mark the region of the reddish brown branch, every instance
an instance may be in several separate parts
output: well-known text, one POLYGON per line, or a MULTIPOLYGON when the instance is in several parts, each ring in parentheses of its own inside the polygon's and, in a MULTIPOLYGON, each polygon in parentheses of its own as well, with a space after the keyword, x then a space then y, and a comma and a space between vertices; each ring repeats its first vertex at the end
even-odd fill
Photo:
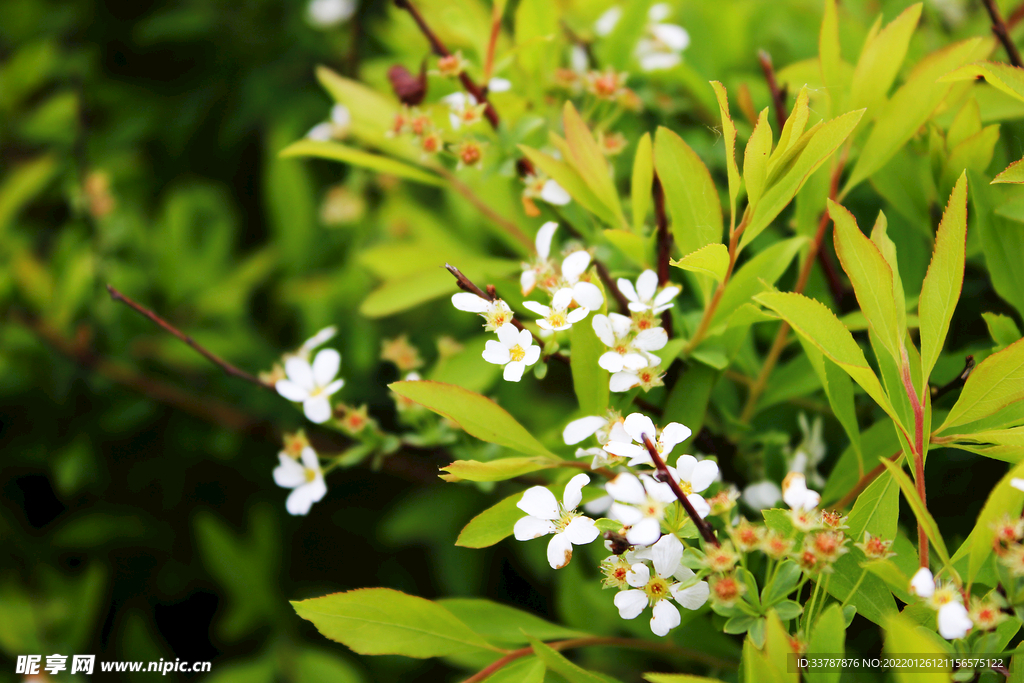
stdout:
POLYGON ((1010 34, 1008 25, 1004 20, 1000 12, 995 0, 981 0, 990 17, 992 31, 1003 46, 1009 58, 1011 64, 1019 68, 1024 66, 1021 55, 1010 34))
POLYGON ((123 303, 142 315, 148 318, 162 328, 192 348, 208 360, 222 369, 226 374, 240 378, 270 391, 275 391, 273 384, 265 382, 227 362, 214 354, 162 318, 157 314, 124 295, 108 283, 107 288, 112 299, 123 303))
POLYGON ((621 313, 628 315, 629 313, 628 307, 629 301, 621 291, 613 279, 604 263, 594 258, 594 264, 599 276, 607 290, 615 300, 621 313))
POLYGON ((975 367, 975 363, 973 355, 967 355, 965 361, 965 368, 955 378, 942 387, 930 387, 932 402, 937 400, 947 393, 963 386, 975 367))
POLYGON ((758 55, 759 62, 765 75, 765 77, 772 99, 772 104, 775 114, 778 127, 780 134, 784 127, 788 116, 786 105, 786 89, 779 87, 777 81, 771 57, 765 50, 759 50, 758 55))
POLYGON ((660 455, 651 439, 647 434, 642 434, 644 443, 657 469, 661 481, 667 483, 691 519, 706 542, 717 547, 721 546, 709 523, 699 515, 669 471, 666 464, 660 455))

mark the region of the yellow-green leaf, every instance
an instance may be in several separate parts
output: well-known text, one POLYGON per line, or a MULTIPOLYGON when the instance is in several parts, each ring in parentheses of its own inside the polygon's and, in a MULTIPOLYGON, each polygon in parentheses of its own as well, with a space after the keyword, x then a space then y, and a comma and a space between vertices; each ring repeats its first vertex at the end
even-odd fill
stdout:
POLYGON ((577 202, 585 209, 594 214, 610 225, 618 225, 615 215, 611 211, 590 188, 576 169, 571 166, 566 162, 521 144, 520 149, 528 159, 547 175, 553 179, 577 202))
POLYGON ((591 324, 574 324, 569 332, 572 350, 570 363, 574 389, 582 415, 601 415, 607 410, 609 398, 609 384, 607 372, 598 365, 599 358, 607 349, 597 336, 591 324))
MULTIPOLYGON (((905 614, 892 615, 885 625, 885 649, 888 654, 898 656, 912 655, 926 657, 930 655, 938 656, 943 659, 948 658, 948 652, 939 646, 935 640, 937 636, 916 623, 911 617, 905 614)), ((892 673, 897 683, 950 683, 950 674, 948 667, 944 670, 939 669, 923 671, 913 669, 895 668, 892 673)))
POLYGON ((919 496, 914 484, 900 466, 886 458, 880 461, 892 475, 898 484, 905 498, 913 511, 918 522, 924 529, 933 547, 945 565, 949 565, 950 559, 943 539, 936 523, 919 496))
POLYGON ((528 455, 555 457, 538 440, 506 411, 490 399, 457 386, 428 380, 395 382, 388 385, 394 392, 456 422, 469 434, 479 439, 515 450, 528 455))
POLYGON ((897 320, 897 333, 899 339, 905 339, 907 330, 906 297, 901 277, 900 277, 895 243, 889 237, 887 231, 887 220, 884 213, 880 211, 871 233, 871 239, 889 266, 893 277, 893 289, 892 294, 896 308, 897 320))
POLYGON ((687 254, 709 244, 721 242, 723 233, 721 206, 713 179, 704 163, 682 138, 668 128, 658 127, 655 138, 655 167, 664 188, 669 212, 671 216, 673 237, 681 252, 687 254))
POLYGON ((646 264, 647 243, 640 234, 619 229, 606 229, 603 233, 606 238, 628 258, 638 265, 642 266, 646 264))
POLYGON ((992 414, 1012 403, 1024 399, 1024 338, 991 355, 976 366, 969 376, 956 403, 937 432, 941 432, 956 426, 974 421, 992 414))
POLYGON ((923 282, 919 304, 919 309, 922 369, 922 391, 942 350, 953 313, 961 293, 965 266, 967 219, 967 180, 965 172, 956 183, 937 231, 932 259, 923 282))
POLYGON ((898 424, 902 425, 876 375, 868 365, 863 353, 848 330, 829 309, 819 302, 796 293, 766 292, 754 297, 755 301, 773 310, 789 323, 791 327, 818 347, 827 357, 846 371, 879 405, 898 424))
POLYGON ((556 672, 566 679, 570 683, 606 683, 603 679, 573 663, 555 650, 532 635, 528 637, 534 652, 549 670, 556 672))
POLYGON ((768 107, 759 113, 758 120, 745 148, 743 164, 743 178, 747 190, 749 206, 755 206, 760 198, 763 191, 767 175, 768 161, 773 141, 771 127, 768 121, 768 107))
POLYGON ((440 186, 444 185, 444 181, 437 176, 395 159, 348 147, 339 143, 310 140, 300 140, 290 145, 280 152, 280 157, 318 157, 342 162, 427 185, 440 186))
POLYGON ((493 546, 513 533, 514 524, 526 514, 516 506, 523 496, 522 492, 518 492, 505 498, 501 501, 473 517, 461 531, 455 542, 456 546, 471 548, 481 548, 493 546))
POLYGON ((775 151, 771 156, 768 167, 768 172, 772 173, 778 164, 782 162, 788 152, 800 139, 804 134, 809 117, 809 95, 806 85, 799 92, 793 108, 784 125, 779 137, 779 141, 775 151))
POLYGON ((1024 101, 1024 70, 1006 63, 986 62, 979 62, 960 67, 938 79, 941 82, 951 82, 976 79, 983 76, 992 86, 1017 99, 1024 101))
POLYGON ((707 245, 685 256, 681 259, 671 261, 671 265, 690 271, 712 276, 716 281, 721 282, 727 270, 729 259, 728 250, 725 245, 716 243, 707 245))
POLYGON ((748 303, 752 297, 774 284, 788 268, 791 261, 808 240, 804 237, 794 237, 773 244, 754 256, 733 273, 720 300, 719 306, 712 320, 712 330, 721 322, 729 319, 730 315, 741 306, 748 303))
POLYGON ((737 202, 740 186, 740 176, 735 156, 736 134, 736 129, 730 114, 727 91, 719 81, 712 81, 711 84, 714 90, 719 105, 726 156, 726 163, 730 202, 730 211, 731 219, 735 224, 737 202))
POLYGON ((880 32, 866 40, 854 72, 847 106, 851 108, 871 107, 884 97, 893 83, 906 54, 908 46, 921 14, 922 4, 918 3, 907 8, 880 32))
POLYGON ((650 134, 645 132, 638 142, 633 167, 631 187, 632 228, 635 233, 641 234, 652 199, 651 195, 654 169, 653 160, 653 148, 650 134))
POLYGON ((819 59, 822 82, 826 96, 830 103, 830 113, 834 114, 839 108, 842 103, 842 93, 846 92, 846 88, 842 87, 842 75, 845 68, 850 68, 844 64, 841 55, 837 0, 826 0, 823 18, 819 35, 819 59))
POLYGON ((421 658, 439 657, 472 650, 500 651, 437 603, 387 588, 367 588, 338 593, 290 603, 299 616, 313 623, 322 635, 345 645, 359 654, 398 654, 406 657, 421 658))
POLYGON ((619 196, 609 171, 608 163, 593 135, 571 102, 566 101, 563 112, 563 122, 567 144, 571 157, 571 164, 598 198, 616 217, 618 226, 626 227, 619 203, 619 196))
POLYGON ((503 481, 532 472, 557 466, 558 461, 546 458, 532 457, 509 457, 490 461, 458 460, 440 469, 448 474, 439 475, 441 479, 450 482, 466 481, 485 482, 503 481))
POLYGON ((1024 158, 1012 163, 995 177, 991 182, 992 184, 1005 183, 1016 183, 1014 184, 1024 183, 1024 158))
POLYGON ((870 328, 877 336, 898 366, 902 366, 902 340, 899 334, 898 319, 893 294, 893 272, 873 241, 861 232, 852 214, 839 204, 828 200, 828 210, 835 227, 835 248, 843 269, 850 278, 857 300, 870 328))

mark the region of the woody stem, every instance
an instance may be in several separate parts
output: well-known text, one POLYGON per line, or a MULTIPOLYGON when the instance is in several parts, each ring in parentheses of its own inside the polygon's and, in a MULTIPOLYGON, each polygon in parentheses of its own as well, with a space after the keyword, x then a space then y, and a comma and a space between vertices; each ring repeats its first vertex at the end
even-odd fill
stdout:
POLYGON ((662 480, 667 483, 691 519, 706 542, 717 547, 721 547, 710 524, 699 515, 669 471, 666 464, 648 435, 643 434, 642 438, 652 460, 655 465, 662 480))

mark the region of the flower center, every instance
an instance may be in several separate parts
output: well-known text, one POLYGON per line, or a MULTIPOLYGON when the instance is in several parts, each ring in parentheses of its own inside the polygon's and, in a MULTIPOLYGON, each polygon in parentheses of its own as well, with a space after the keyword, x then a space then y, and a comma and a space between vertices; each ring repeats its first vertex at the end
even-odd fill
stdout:
POLYGON ((563 327, 567 324, 566 315, 563 311, 554 311, 548 318, 548 322, 555 328, 563 327))
POLYGON ((649 497, 641 507, 641 510, 646 517, 651 517, 659 519, 663 516, 663 504, 649 497))
POLYGON ((316 478, 316 472, 312 469, 308 468, 304 468, 305 478, 306 482, 313 482, 316 478))
POLYGON ((518 344, 510 349, 510 357, 512 362, 522 361, 525 357, 526 354, 524 349, 518 344))
POLYGON ((644 588, 644 590, 648 597, 651 605, 669 596, 669 585, 665 580, 658 576, 652 577, 644 588))
POLYGON ((623 343, 615 346, 613 350, 617 353, 621 355, 625 355, 628 351, 627 345, 623 343))

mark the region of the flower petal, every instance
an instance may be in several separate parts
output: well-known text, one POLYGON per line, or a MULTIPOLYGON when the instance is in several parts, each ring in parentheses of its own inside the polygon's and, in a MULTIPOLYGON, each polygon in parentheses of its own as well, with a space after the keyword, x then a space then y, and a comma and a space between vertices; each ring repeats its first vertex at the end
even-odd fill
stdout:
POLYGON ((755 510, 759 510, 773 507, 781 498, 782 494, 781 490, 774 482, 766 480, 749 485, 745 488, 742 497, 743 501, 749 506, 755 510))
POLYGON ((590 477, 586 474, 582 473, 576 475, 569 480, 564 489, 563 502, 563 509, 566 511, 574 510, 580 503, 582 499, 582 488, 590 482, 590 477))
POLYGON ((679 589, 677 584, 670 587, 670 591, 678 603, 687 609, 694 610, 698 609, 706 603, 710 592, 709 585, 705 580, 698 583, 685 589, 679 589))
POLYGON ((578 282, 573 287, 573 296, 575 301, 582 307, 592 310, 598 309, 604 304, 604 297, 600 289, 595 284, 588 282, 578 282))
POLYGON ((718 475, 719 471, 717 463, 711 460, 703 460, 698 462, 691 475, 690 482, 692 491, 699 493, 705 490, 714 482, 718 475))
POLYGON ((661 537, 660 522, 656 519, 651 517, 647 517, 629 529, 625 535, 629 543, 635 545, 652 545, 661 537))
MULTIPOLYGON (((589 313, 590 309, 584 307, 580 307, 569 312, 566 317, 567 323, 572 324, 580 321, 586 317, 589 313)), ((567 329, 567 327, 562 329, 567 329)))
POLYGON ((482 356, 484 360, 492 364, 503 365, 510 361, 511 357, 509 348, 498 341, 494 340, 487 340, 482 356))
POLYGON ((315 357, 312 367, 313 378, 317 386, 324 387, 331 383, 337 375, 340 368, 341 358, 340 353, 334 349, 323 349, 315 357))
POLYGON ((461 292, 452 295, 452 304, 459 310, 475 313, 485 313, 490 307, 490 302, 475 294, 467 292, 461 292))
POLYGON ((523 306, 529 310, 537 314, 545 317, 551 314, 551 308, 536 301, 524 301, 523 306))
POLYGON ((528 296, 536 284, 536 272, 531 268, 522 272, 520 278, 521 292, 523 296, 528 296))
POLYGON ((510 349, 519 344, 519 330, 511 323, 503 323, 496 331, 499 341, 506 347, 510 349))
POLYGON ((523 362, 526 366, 530 366, 534 364, 539 360, 541 352, 540 347, 532 345, 525 349, 525 356, 523 362))
POLYGON ((677 422, 672 422, 665 426, 659 439, 666 454, 670 452, 678 444, 684 441, 691 436, 692 432, 688 427, 677 422))
POLYGON ((648 269, 641 273, 637 280, 636 289, 640 302, 648 303, 653 300, 658 284, 658 278, 657 274, 654 270, 648 269))
POLYGON ((283 454, 279 454, 279 465, 273 471, 273 476, 275 483, 279 486, 286 488, 295 488, 302 485, 305 481, 305 469, 301 464, 292 458, 283 454))
POLYGON ((607 420, 603 417, 597 416, 587 416, 570 422, 564 429, 562 435, 565 445, 573 445, 582 441, 596 432, 607 424, 607 420))
POLYGON ((705 518, 710 512, 710 506, 704 498, 698 494, 689 494, 687 499, 701 518, 705 518))
POLYGON ((640 615, 648 603, 648 598, 642 590, 632 589, 619 592, 613 597, 613 603, 618 610, 621 618, 629 620, 633 619, 640 615))
POLYGON ((678 609, 667 600, 661 600, 655 604, 652 611, 653 616, 650 622, 651 629, 654 634, 661 637, 665 636, 674 628, 680 625, 681 621, 681 617, 678 609))
POLYGON ((570 254, 562 261, 561 268, 562 277, 571 284, 575 284, 588 267, 591 259, 590 253, 584 250, 579 250, 570 254))
POLYGON ((600 534, 600 530, 596 526, 594 520, 584 516, 580 516, 573 519, 566 527, 563 533, 574 545, 583 545, 588 544, 597 539, 600 534))
POLYGON ((620 473, 605 485, 606 490, 616 501, 634 504, 642 504, 646 499, 646 493, 643 485, 639 479, 634 475, 627 473, 620 473))
POLYGON ((515 523, 513 531, 515 539, 521 541, 531 540, 549 534, 555 533, 556 529, 554 523, 549 520, 544 520, 531 516, 527 516, 520 519, 515 523))
POLYGON ((553 179, 548 179, 542 187, 540 194, 540 198, 544 201, 550 204, 560 206, 566 205, 571 202, 571 197, 565 189, 553 179))
POLYGON ((309 397, 309 391, 301 386, 287 379, 283 379, 275 382, 275 388, 280 395, 290 401, 297 402, 301 402, 305 400, 309 397))
POLYGON ((683 27, 673 24, 667 24, 657 23, 652 26, 651 30, 655 37, 671 50, 677 52, 684 50, 690 45, 690 37, 687 31, 683 27))
POLYGON ((625 505, 613 502, 610 506, 607 513, 609 518, 619 522, 624 525, 631 526, 640 522, 643 518, 642 512, 637 508, 630 505, 625 505))
POLYGON ((330 419, 332 411, 330 401, 328 397, 323 395, 319 395, 306 400, 303 404, 304 413, 307 419, 314 423, 319 424, 326 422, 330 419))
POLYGON ((556 533, 549 542, 547 549, 547 558, 550 566, 554 569, 560 569, 567 565, 571 559, 572 555, 572 544, 568 537, 563 533, 556 533))
POLYGON ((526 365, 523 361, 513 361, 504 366, 503 377, 504 381, 516 382, 520 381, 525 371, 526 365))
MULTIPOLYGON (((345 382, 342 378, 328 384, 321 392, 324 396, 330 396, 336 393, 344 386, 345 382)), ((408 377, 405 379, 408 380, 408 377)))
POLYGON ((517 503, 517 507, 532 516, 540 519, 553 520, 559 518, 559 511, 558 502, 554 495, 547 488, 540 486, 534 486, 524 492, 522 499, 517 503))
POLYGON ((604 445, 604 450, 614 455, 630 458, 637 458, 647 453, 646 449, 635 444, 618 441, 610 441, 604 445))
POLYGON ((689 482, 691 480, 692 474, 698 462, 694 456, 687 454, 683 454, 678 459, 676 463, 676 469, 679 474, 681 480, 689 482))
POLYGON ((921 567, 914 575, 910 582, 910 591, 922 598, 929 598, 934 594, 935 586, 934 579, 931 571, 926 567, 921 567))
POLYGON ((657 431, 652 419, 641 413, 632 413, 624 419, 624 428, 633 440, 641 444, 645 443, 643 438, 645 434, 653 442, 657 437, 657 431))
POLYGON ((631 281, 625 278, 619 278, 617 281, 617 285, 621 293, 631 302, 638 302, 639 298, 631 281))
POLYGON ((617 313, 610 313, 608 317, 611 323, 614 336, 618 339, 625 339, 629 334, 632 327, 632 319, 628 316, 617 313))
POLYGON ((309 511, 313 503, 319 501, 326 492, 326 487, 321 479, 319 482, 315 481, 300 486, 292 491, 286 500, 286 510, 293 515, 306 515, 309 511))
POLYGON ((657 327, 641 331, 636 337, 633 342, 634 346, 639 349, 646 351, 654 351, 662 349, 667 343, 668 339, 667 332, 661 327, 657 327))
POLYGON ((635 588, 641 588, 647 585, 650 580, 650 569, 645 563, 634 563, 626 573, 625 577, 627 584, 635 588))
POLYGON ((614 373, 621 372, 624 368, 624 357, 620 354, 612 350, 601 355, 598 360, 598 366, 609 372, 614 373))
POLYGON ((680 293, 681 288, 677 286, 667 286, 655 296, 653 303, 655 307, 671 306, 670 302, 680 293))
POLYGON ((648 360, 645 356, 635 353, 627 353, 623 358, 623 367, 629 370, 635 371, 648 366, 648 360))
POLYGON ((599 340, 606 346, 611 347, 615 345, 615 337, 613 333, 612 325, 609 317, 603 314, 595 314, 592 319, 592 327, 599 340))
POLYGON ((635 373, 627 371, 614 373, 610 378, 609 385, 610 391, 619 393, 628 391, 634 387, 640 384, 640 379, 635 373))
POLYGON ((963 638, 973 626, 973 621, 968 617, 968 612, 962 603, 954 601, 945 604, 938 611, 938 629, 941 636, 948 640, 963 638))
POLYGON ((315 386, 312 368, 307 360, 295 356, 288 358, 285 362, 285 371, 289 380, 300 387, 308 391, 312 391, 315 386))
POLYGON ((321 472, 319 458, 313 448, 307 446, 301 450, 301 461, 303 466, 319 474, 321 472))
POLYGON ((663 578, 669 578, 680 565, 684 550, 682 544, 676 536, 670 533, 662 536, 652 547, 652 557, 656 573, 663 578))

